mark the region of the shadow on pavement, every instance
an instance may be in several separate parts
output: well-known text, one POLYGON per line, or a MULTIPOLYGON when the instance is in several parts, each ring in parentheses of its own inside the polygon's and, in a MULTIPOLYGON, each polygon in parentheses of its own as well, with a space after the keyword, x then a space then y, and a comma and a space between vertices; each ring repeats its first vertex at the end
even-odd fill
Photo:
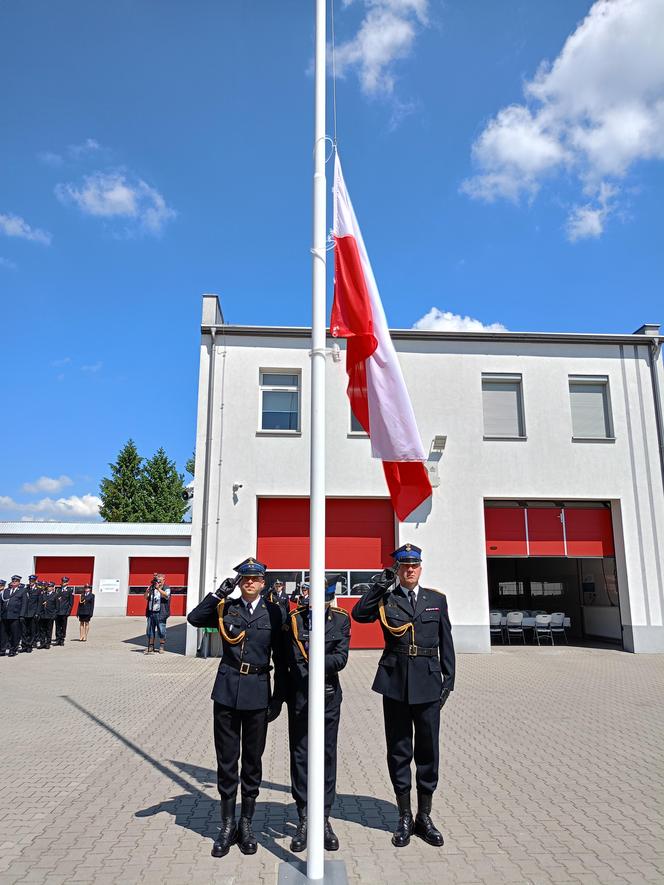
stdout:
MULTIPOLYGON (((165 647, 168 652, 183 655, 185 654, 186 638, 186 622, 171 625, 167 624, 166 637, 166 643, 165 647)), ((133 651, 140 654, 147 646, 147 637, 145 633, 141 635, 122 640, 123 643, 137 646, 133 651)))

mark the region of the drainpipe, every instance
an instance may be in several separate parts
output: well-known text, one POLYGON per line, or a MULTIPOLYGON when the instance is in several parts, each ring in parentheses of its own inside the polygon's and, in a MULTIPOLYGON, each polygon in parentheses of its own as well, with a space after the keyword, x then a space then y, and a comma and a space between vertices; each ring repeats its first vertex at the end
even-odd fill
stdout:
POLYGON ((658 371, 658 362, 661 351, 661 344, 660 339, 655 339, 650 342, 648 350, 649 356, 649 363, 653 393, 654 406, 658 440, 658 448, 663 487, 664 487, 664 428, 662 408, 662 403, 658 371))
POLYGON ((207 544, 209 517, 209 485, 211 454, 212 444, 213 414, 216 344, 216 327, 211 325, 210 330, 211 340, 207 400, 207 420, 204 470, 202 480, 203 493, 202 516, 201 557, 199 576, 199 602, 205 596, 206 572, 207 544))

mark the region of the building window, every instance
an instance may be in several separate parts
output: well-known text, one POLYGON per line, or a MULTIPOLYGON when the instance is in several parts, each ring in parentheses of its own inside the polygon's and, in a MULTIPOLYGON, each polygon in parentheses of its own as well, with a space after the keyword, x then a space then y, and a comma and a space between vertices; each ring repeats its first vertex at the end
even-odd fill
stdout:
POLYGON ((520 375, 490 374, 482 374, 482 388, 484 427, 484 438, 503 438, 508 439, 525 438, 525 426, 522 393, 522 379, 520 375))
POLYGON ((573 439, 613 439, 613 432, 610 410, 608 380, 607 376, 570 376, 569 384, 573 439))
POLYGON ((266 431, 297 432, 300 428, 300 372, 290 372, 262 370, 260 376, 261 418, 260 429, 266 431))
POLYGON ((350 418, 350 433, 352 434, 367 435, 364 429, 359 421, 356 417, 351 408, 349 408, 350 418))

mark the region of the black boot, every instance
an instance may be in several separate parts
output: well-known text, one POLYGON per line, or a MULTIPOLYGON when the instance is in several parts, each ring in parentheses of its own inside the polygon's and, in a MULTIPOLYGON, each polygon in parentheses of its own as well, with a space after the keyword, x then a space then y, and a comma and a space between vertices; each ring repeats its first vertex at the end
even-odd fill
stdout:
POLYGON ((241 852, 247 855, 256 853, 257 849, 257 841, 252 828, 252 820, 255 808, 256 799, 243 796, 241 802, 241 815, 239 820, 237 841, 241 852))
POLYGON ((396 796, 399 813, 399 821, 392 837, 392 844, 396 847, 404 847, 409 844, 411 836, 413 832, 413 819, 410 798, 410 793, 409 791, 396 796))
POLYGON ((324 849, 330 851, 335 851, 339 849, 339 842, 338 838, 334 832, 327 816, 326 815, 324 823, 324 849))
POLYGON ((429 844, 440 848, 444 843, 443 836, 433 823, 430 816, 432 805, 432 795, 418 791, 418 809, 415 821, 414 833, 429 844))
POLYGON ((290 850, 295 853, 299 853, 305 850, 307 843, 307 814, 306 807, 298 807, 299 822, 290 844, 290 850))
POLYGON ((219 858, 225 856, 229 851, 232 844, 236 841, 237 835, 237 830, 235 818, 235 807, 236 801, 234 796, 233 799, 221 800, 221 826, 220 831, 211 851, 211 856, 219 858))

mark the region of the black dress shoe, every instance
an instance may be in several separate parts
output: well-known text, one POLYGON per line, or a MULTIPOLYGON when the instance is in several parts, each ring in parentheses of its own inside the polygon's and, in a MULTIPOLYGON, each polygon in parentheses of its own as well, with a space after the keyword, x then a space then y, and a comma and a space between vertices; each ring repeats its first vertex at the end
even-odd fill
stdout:
POLYGON ((307 817, 306 808, 298 808, 299 822, 295 832, 291 840, 290 850, 295 853, 299 853, 305 850, 307 843, 307 817))
POLYGON ((235 797, 231 800, 223 800, 221 804, 221 826, 219 834, 213 845, 211 852, 212 856, 218 858, 224 857, 229 851, 231 846, 236 841, 237 831, 235 816, 235 797))
POLYGON ((337 851, 339 848, 339 840, 333 830, 328 817, 325 817, 324 828, 324 848, 328 851, 337 851))
POLYGON ((429 844, 438 847, 443 846, 444 840, 443 836, 433 823, 430 816, 432 804, 432 795, 418 792, 418 811, 415 820, 414 831, 417 836, 421 838, 429 844))
POLYGON ((12 650, 8 652, 8 657, 12 657, 17 655, 17 651, 16 650, 12 650))
POLYGON ((399 813, 399 821, 392 837, 392 844, 398 848, 408 846, 412 834, 414 825, 410 799, 410 792, 406 793, 400 794, 396 796, 399 813))
POLYGON ((244 854, 249 855, 257 853, 257 840, 253 831, 252 822, 255 806, 255 798, 242 797, 241 806, 241 814, 238 825, 237 840, 240 851, 244 854))

